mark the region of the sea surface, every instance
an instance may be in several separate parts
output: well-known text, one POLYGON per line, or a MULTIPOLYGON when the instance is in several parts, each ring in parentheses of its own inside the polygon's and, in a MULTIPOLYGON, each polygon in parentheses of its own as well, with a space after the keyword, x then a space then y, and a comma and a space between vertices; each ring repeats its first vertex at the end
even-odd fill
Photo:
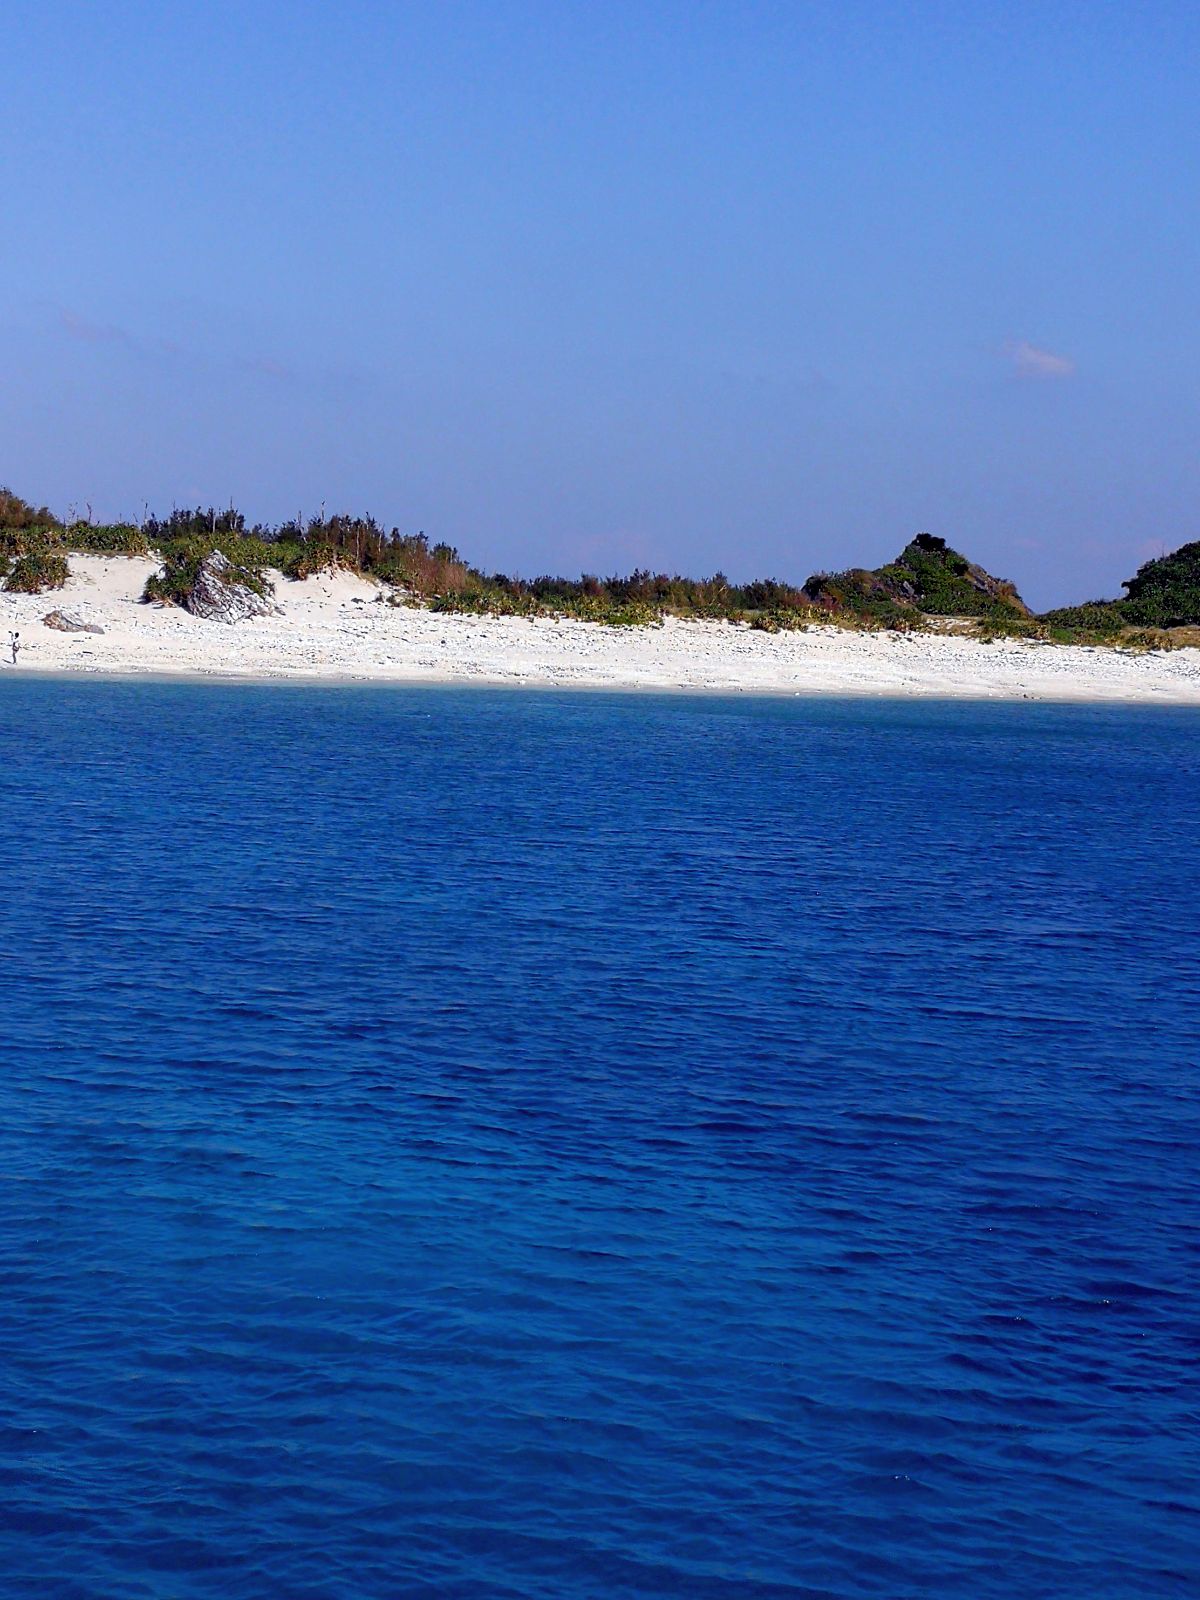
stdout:
POLYGON ((1200 1592, 1200 721, 1191 710, 23 679, 0 676, 0 1595, 45 1600, 391 1600, 395 1597, 954 1597, 1190 1596, 1200 1592))

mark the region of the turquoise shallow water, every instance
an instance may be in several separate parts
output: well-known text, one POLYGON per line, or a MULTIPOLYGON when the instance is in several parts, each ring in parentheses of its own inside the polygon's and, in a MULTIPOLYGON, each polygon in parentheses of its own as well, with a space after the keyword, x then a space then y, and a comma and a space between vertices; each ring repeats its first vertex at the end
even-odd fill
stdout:
POLYGON ((268 1600, 408 1596, 1184 1596, 1200 1583, 1200 1107, 1200 717, 1189 711, 19 680, 0 680, 3 1064, 0 1091, 0 1590, 11 1596, 268 1600))

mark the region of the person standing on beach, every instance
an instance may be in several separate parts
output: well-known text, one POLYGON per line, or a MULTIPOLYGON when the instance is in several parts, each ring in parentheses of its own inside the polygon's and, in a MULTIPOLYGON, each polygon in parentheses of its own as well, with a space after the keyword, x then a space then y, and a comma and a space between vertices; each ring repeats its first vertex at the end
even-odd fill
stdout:
POLYGON ((13 631, 10 634, 10 642, 12 658, 12 663, 15 667, 17 663, 18 653, 20 647, 19 640, 19 632, 13 631))

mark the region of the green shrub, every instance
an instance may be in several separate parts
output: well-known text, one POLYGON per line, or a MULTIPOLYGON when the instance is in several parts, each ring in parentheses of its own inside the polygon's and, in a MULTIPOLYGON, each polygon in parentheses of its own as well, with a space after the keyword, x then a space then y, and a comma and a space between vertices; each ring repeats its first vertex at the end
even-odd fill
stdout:
POLYGON ((5 585, 6 591, 33 594, 63 587, 69 576, 69 567, 66 558, 58 552, 50 550, 19 555, 8 565, 5 585))
POLYGON ((777 606, 756 612, 750 619, 750 625, 752 629, 774 634, 783 631, 805 631, 814 620, 815 614, 811 608, 799 608, 791 606, 777 606))
POLYGON ((334 563, 333 553, 327 548, 314 548, 304 543, 290 542, 277 542, 268 547, 272 558, 270 564, 277 567, 287 579, 304 580, 330 568, 334 563))
POLYGON ((1121 602, 1089 601, 1078 605, 1058 608, 1042 614, 1038 620, 1050 630, 1065 630, 1098 639, 1111 639, 1119 635, 1127 624, 1121 602))
POLYGON ((142 556, 148 554, 150 546, 143 532, 135 526, 128 524, 96 525, 81 521, 68 526, 63 535, 63 541, 67 549, 99 554, 121 554, 129 556, 142 556))
POLYGON ((493 585, 479 587, 435 595, 429 602, 430 609, 438 613, 529 617, 541 615, 553 615, 618 627, 658 625, 662 620, 662 610, 645 602, 635 601, 617 602, 606 593, 569 595, 543 603, 532 594, 515 587, 505 588, 493 585))
POLYGON ((867 608, 862 615, 863 626, 873 631, 888 631, 907 633, 918 631, 927 626, 926 620, 923 612, 909 605, 898 603, 878 603, 867 608))
POLYGON ((556 609, 563 615, 577 620, 597 622, 606 626, 625 627, 660 625, 663 619, 662 609, 642 601, 616 602, 607 595, 589 595, 585 594, 566 601, 556 609))
POLYGON ((1180 647, 1180 642, 1168 630, 1150 627, 1132 631, 1126 634, 1119 642, 1122 647, 1139 652, 1161 651, 1168 652, 1180 647))
POLYGON ((993 613, 979 619, 976 625, 976 636, 986 643, 996 642, 1002 639, 1030 639, 1039 637, 1039 629, 1036 621, 1018 616, 1011 612, 1007 614, 993 613))
POLYGON ((439 613, 529 617, 542 614, 542 608, 531 595, 511 592, 497 588, 479 588, 437 595, 430 602, 430 609, 439 613))
POLYGON ((10 557, 38 554, 51 550, 62 548, 61 531, 54 526, 32 525, 22 528, 0 527, 0 553, 10 557))

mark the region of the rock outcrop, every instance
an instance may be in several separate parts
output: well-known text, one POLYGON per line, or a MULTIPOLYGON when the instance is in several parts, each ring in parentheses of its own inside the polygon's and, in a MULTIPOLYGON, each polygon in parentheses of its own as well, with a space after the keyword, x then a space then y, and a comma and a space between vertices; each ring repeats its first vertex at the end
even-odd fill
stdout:
POLYGON ((184 603, 188 611, 199 617, 231 624, 253 617, 276 614, 277 608, 271 596, 269 580, 253 579, 252 575, 234 564, 219 550, 213 550, 200 564, 184 603), (255 581, 263 584, 265 593, 251 585, 255 581))
POLYGON ((87 620, 76 612, 59 609, 55 609, 45 615, 42 619, 44 625, 54 630, 73 633, 103 634, 105 630, 101 625, 87 620))

